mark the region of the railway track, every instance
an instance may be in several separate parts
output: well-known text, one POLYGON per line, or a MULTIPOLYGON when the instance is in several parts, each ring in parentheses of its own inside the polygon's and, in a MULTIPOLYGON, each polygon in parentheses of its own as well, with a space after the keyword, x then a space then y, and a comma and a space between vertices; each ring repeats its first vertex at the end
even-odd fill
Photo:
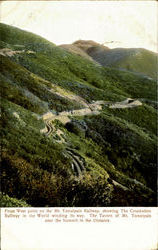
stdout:
POLYGON ((66 151, 68 155, 69 155, 72 160, 72 164, 71 165, 72 169, 75 173, 76 176, 80 176, 85 170, 85 166, 86 164, 84 158, 83 158, 77 153, 73 150, 69 148, 66 148, 66 151))
MULTIPOLYGON (((101 101, 96 101, 88 105, 88 107, 82 109, 69 111, 65 111, 61 112, 57 115, 53 115, 53 117, 51 112, 46 113, 48 114, 43 115, 43 118, 45 122, 46 127, 46 131, 44 131, 45 135, 47 136, 51 135, 54 130, 54 134, 55 133, 54 128, 52 124, 52 121, 57 120, 55 119, 62 121, 60 122, 66 123, 67 119, 69 120, 68 116, 71 117, 75 116, 90 115, 95 115, 99 114, 102 108, 102 105, 106 105, 110 108, 133 108, 142 104, 140 101, 129 98, 127 98, 127 99, 121 102, 114 102, 116 103, 101 101), (66 121, 63 119, 67 117, 66 121)), ((85 160, 77 153, 72 149, 70 148, 66 148, 66 153, 72 160, 71 167, 74 172, 76 176, 80 176, 85 170, 85 160)), ((116 185, 120 185, 118 183, 114 181, 113 185, 118 186, 116 185)))

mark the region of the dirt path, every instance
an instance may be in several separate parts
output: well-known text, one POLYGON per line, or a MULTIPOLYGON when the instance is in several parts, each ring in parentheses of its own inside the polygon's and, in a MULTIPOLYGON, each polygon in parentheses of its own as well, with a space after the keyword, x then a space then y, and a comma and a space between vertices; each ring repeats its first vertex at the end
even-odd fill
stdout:
POLYGON ((142 104, 139 100, 135 100, 130 98, 127 98, 127 99, 121 102, 117 102, 112 104, 113 105, 111 105, 108 107, 114 109, 118 109, 122 108, 120 109, 127 108, 134 108, 138 106, 141 106, 142 104))
MULTIPOLYGON (((96 115, 100 113, 100 111, 102 108, 103 101, 102 100, 100 104, 100 102, 96 102, 88 105, 88 107, 76 110, 68 111, 64 111, 59 113, 58 115, 54 114, 50 111, 46 113, 42 116, 43 119, 46 124, 51 121, 52 122, 56 120, 58 120, 65 124, 70 121, 71 121, 70 117, 77 116, 94 115, 96 115)), ((105 101, 104 103, 106 103, 105 101)))
MULTIPOLYGON (((65 154, 69 157, 70 157, 72 161, 71 163, 71 167, 74 173, 77 177, 79 177, 85 169, 85 162, 83 158, 72 149, 70 148, 66 148, 65 154)), ((45 121, 46 126, 43 131, 43 133, 47 136, 49 136, 53 133, 59 137, 61 139, 57 140, 56 141, 56 142, 61 143, 65 143, 65 141, 62 136, 63 135, 63 131, 59 130, 61 129, 56 129, 54 125, 53 127, 52 121, 53 120, 49 119, 45 121)))
POLYGON ((11 57, 17 54, 25 53, 30 54, 34 54, 35 52, 34 51, 26 50, 18 50, 20 51, 16 50, 15 51, 8 48, 2 48, 4 49, 0 49, 0 55, 7 56, 11 57))
POLYGON ((50 135, 53 131, 53 128, 51 120, 47 120, 46 122, 46 126, 47 130, 45 134, 46 134, 46 136, 50 135))
MULTIPOLYGON (((134 100, 130 98, 127 98, 127 99, 121 102, 109 103, 111 102, 101 101, 97 101, 95 102, 90 104, 86 104, 86 107, 77 110, 67 111, 60 112, 58 115, 54 114, 50 111, 44 114, 42 117, 46 124, 48 124, 49 121, 49 124, 55 120, 59 120, 60 121, 64 124, 71 121, 70 117, 77 116, 94 115, 98 115, 102 109, 102 105, 106 105, 110 108, 114 109, 123 108, 134 108, 143 104, 138 100, 134 100)), ((49 130, 49 126, 47 125, 48 127, 49 130)))
POLYGON ((112 109, 127 108, 134 108, 143 104, 138 100, 136 100, 129 98, 127 98, 127 99, 121 102, 109 103, 111 102, 101 101, 97 101, 90 104, 86 104, 86 107, 77 110, 67 111, 60 112, 58 115, 53 113, 50 111, 46 113, 42 116, 43 121, 44 119, 45 125, 46 125, 44 129, 40 130, 40 132, 46 134, 44 135, 48 136, 54 131, 61 139, 62 142, 63 140, 62 136, 61 138, 62 131, 58 129, 59 130, 56 130, 52 123, 53 121, 58 120, 64 124, 65 124, 71 121, 71 117, 77 116, 96 115, 100 114, 100 112, 102 109, 102 105, 105 105, 112 109))
POLYGON ((85 172, 85 164, 86 166, 85 162, 84 158, 83 158, 77 153, 72 149, 70 148, 66 148, 66 151, 68 155, 69 155, 72 160, 72 164, 71 165, 72 169, 78 177, 79 176, 81 175, 84 170, 85 172))

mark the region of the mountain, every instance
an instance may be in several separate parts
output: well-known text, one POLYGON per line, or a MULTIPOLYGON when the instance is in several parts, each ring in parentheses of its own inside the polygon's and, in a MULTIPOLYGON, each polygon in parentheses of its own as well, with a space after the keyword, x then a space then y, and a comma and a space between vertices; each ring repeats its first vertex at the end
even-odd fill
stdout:
POLYGON ((91 61, 96 62, 91 58, 93 57, 89 56, 86 52, 85 53, 83 49, 81 49, 78 47, 72 44, 68 45, 70 44, 65 44, 58 46, 67 50, 72 53, 76 54, 90 60, 91 61))
MULTIPOLYGON (((81 50, 85 53, 95 61, 99 63, 101 65, 120 69, 121 70, 125 70, 129 71, 148 76, 148 77, 156 79, 157 77, 157 53, 141 48, 120 48, 110 49, 107 47, 103 45, 90 41, 79 40, 75 42, 70 46, 75 46, 75 47, 81 50)), ((66 45, 65 48, 67 48, 66 45)), ((70 51, 73 52, 75 51, 70 51)))
POLYGON ((0 51, 1 71, 0 75, 1 89, 1 182, 1 191, 0 198, 2 206, 36 206, 40 207, 51 206, 151 206, 156 205, 156 146, 156 116, 157 112, 156 87, 156 81, 143 76, 102 66, 88 59, 70 52, 36 35, 5 24, 0 23, 0 51))

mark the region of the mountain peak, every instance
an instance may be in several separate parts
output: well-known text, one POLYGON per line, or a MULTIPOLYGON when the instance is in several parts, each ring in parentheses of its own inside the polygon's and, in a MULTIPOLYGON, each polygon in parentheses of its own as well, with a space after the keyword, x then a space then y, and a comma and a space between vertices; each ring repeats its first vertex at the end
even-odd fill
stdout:
POLYGON ((76 41, 72 44, 80 48, 85 51, 86 51, 91 48, 94 47, 104 47, 105 49, 109 49, 109 48, 96 42, 92 40, 78 40, 76 41))

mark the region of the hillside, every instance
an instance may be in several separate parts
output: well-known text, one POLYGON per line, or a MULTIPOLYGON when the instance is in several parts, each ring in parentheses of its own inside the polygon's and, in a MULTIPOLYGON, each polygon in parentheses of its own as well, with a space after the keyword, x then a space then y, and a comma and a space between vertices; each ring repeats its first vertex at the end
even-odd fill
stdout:
MULTIPOLYGON (((81 50, 85 53, 92 59, 100 64, 100 65, 105 66, 116 68, 133 72, 147 76, 152 78, 157 79, 157 54, 151 51, 141 48, 130 48, 128 49, 124 48, 120 48, 110 49, 107 47, 91 41, 78 40, 71 45, 69 45, 77 48, 81 50)), ((72 51, 71 52, 75 52, 75 49, 72 51)), ((65 48, 67 48, 66 45, 65 48)))
POLYGON ((78 47, 72 44, 68 45, 70 44, 63 44, 58 47, 60 47, 65 49, 72 53, 76 54, 90 60, 91 61, 95 62, 92 58, 92 57, 87 54, 83 49, 81 49, 78 47))
POLYGON ((154 206, 156 202, 156 115, 157 108, 156 91, 156 81, 129 72, 125 72, 102 66, 81 56, 70 52, 34 34, 0 23, 0 47, 1 69, 0 77, 1 87, 1 136, 2 140, 1 167, 1 191, 0 198, 2 206, 113 206, 154 206))

